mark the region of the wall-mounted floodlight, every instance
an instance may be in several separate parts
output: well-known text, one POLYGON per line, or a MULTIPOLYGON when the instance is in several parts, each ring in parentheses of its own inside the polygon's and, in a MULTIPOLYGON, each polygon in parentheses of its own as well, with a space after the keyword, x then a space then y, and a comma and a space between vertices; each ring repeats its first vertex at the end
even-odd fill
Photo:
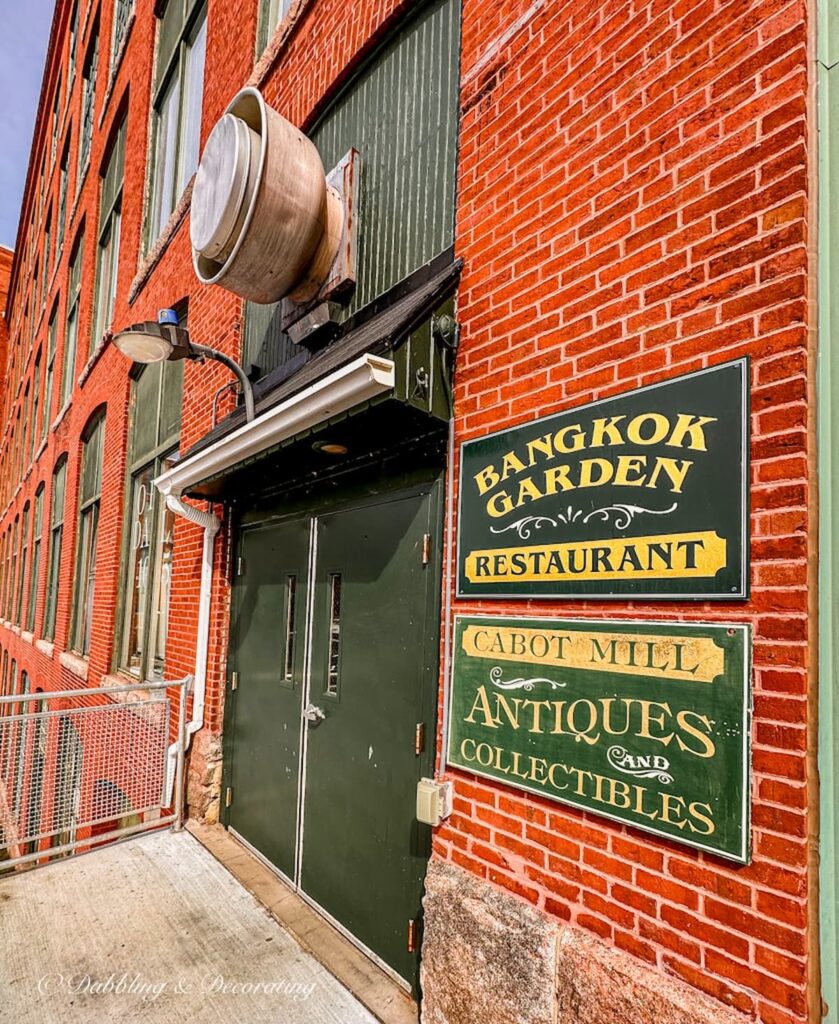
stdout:
POLYGON ((132 325, 114 336, 113 343, 125 356, 135 362, 150 363, 187 359, 199 362, 210 359, 220 362, 233 372, 240 382, 245 400, 246 420, 250 423, 254 418, 254 402, 252 385, 242 367, 223 353, 210 347, 192 342, 186 329, 179 326, 177 313, 172 309, 160 310, 158 321, 146 321, 132 325))

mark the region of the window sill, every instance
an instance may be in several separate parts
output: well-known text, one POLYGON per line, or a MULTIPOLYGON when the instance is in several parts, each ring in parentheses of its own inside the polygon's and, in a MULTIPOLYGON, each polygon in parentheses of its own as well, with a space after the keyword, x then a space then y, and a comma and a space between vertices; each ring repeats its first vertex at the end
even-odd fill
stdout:
POLYGON ((14 623, 8 623, 8 628, 14 633, 19 636, 21 632, 20 626, 14 623))
POLYGON ((55 432, 60 425, 72 403, 72 395, 65 403, 59 412, 55 420, 51 426, 51 431, 55 432))
POLYGON ((44 452, 46 448, 47 444, 47 437, 44 437, 35 453, 33 459, 33 463, 37 463, 40 458, 44 452))
POLYGON ((134 302, 157 264, 163 256, 170 243, 177 232, 189 209, 195 175, 187 184, 180 198, 176 207, 159 236, 152 246, 141 264, 129 289, 128 300, 129 305, 134 302))
POLYGON ((26 642, 32 644, 34 639, 34 635, 32 632, 25 630, 21 630, 20 635, 21 639, 26 642))
POLYGON ((47 657, 52 658, 54 654, 54 642, 41 639, 35 639, 35 646, 39 651, 47 656, 47 657))
POLYGON ((135 2, 128 17, 120 45, 112 61, 98 124, 98 129, 102 128, 112 95, 115 84, 127 47, 132 28, 135 20, 136 10, 135 2))
POLYGON ((136 689, 112 695, 111 699, 121 703, 130 703, 140 699, 148 699, 154 691, 150 691, 144 688, 142 683, 136 676, 118 671, 117 672, 103 675, 100 681, 101 687, 120 687, 136 683, 136 689))
POLYGON ((108 330, 102 337, 84 367, 77 381, 77 386, 81 389, 90 375, 93 369, 110 343, 112 335, 108 330))
POLYGON ((59 663, 74 675, 86 682, 88 678, 89 662, 87 658, 80 656, 68 651, 62 651, 59 655, 59 663))

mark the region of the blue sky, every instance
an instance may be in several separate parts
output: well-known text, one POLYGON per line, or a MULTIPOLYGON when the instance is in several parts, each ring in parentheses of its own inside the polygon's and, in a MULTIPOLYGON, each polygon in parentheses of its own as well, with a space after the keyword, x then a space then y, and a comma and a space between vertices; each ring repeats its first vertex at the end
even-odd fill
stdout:
POLYGON ((54 0, 0 0, 0 24, 3 28, 0 34, 0 245, 12 248, 15 243, 21 202, 54 4, 54 0))

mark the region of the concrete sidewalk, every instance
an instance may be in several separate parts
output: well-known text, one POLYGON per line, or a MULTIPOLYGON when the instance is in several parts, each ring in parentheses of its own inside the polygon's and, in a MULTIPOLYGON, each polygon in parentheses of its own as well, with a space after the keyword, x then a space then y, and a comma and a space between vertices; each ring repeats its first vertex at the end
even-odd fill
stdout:
POLYGON ((241 1024, 373 1024, 375 1018, 285 930, 189 832, 164 832, 138 838, 80 857, 0 879, 0 1019, 27 1024, 99 1024, 103 1021, 142 1021, 146 1024, 241 1024))

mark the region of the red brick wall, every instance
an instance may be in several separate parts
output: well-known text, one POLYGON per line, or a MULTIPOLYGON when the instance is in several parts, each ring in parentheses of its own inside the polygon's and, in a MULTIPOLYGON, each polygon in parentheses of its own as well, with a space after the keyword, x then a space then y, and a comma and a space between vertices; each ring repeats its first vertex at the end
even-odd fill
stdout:
POLYGON ((455 392, 457 441, 743 355, 752 356, 751 599, 745 604, 454 601, 455 610, 613 617, 750 621, 754 627, 753 863, 745 868, 456 772, 456 811, 436 836, 434 852, 759 1019, 776 1024, 806 1017, 808 961, 808 802, 808 698, 814 686, 808 649, 808 560, 813 554, 807 503, 813 489, 807 398, 811 379, 808 255, 813 151, 809 140, 808 11, 803 3, 783 0, 647 0, 633 3, 464 0, 462 123, 456 251, 465 261, 458 311, 462 332, 455 392))
MULTIPOLYGON (((8 338, 8 328, 6 316, 6 308, 13 255, 12 251, 0 246, 0 367, 5 369, 7 356, 8 338)), ((5 391, 6 384, 4 376, 0 381, 0 386, 5 391)), ((2 408, 2 400, 0 396, 0 408, 2 408)))

